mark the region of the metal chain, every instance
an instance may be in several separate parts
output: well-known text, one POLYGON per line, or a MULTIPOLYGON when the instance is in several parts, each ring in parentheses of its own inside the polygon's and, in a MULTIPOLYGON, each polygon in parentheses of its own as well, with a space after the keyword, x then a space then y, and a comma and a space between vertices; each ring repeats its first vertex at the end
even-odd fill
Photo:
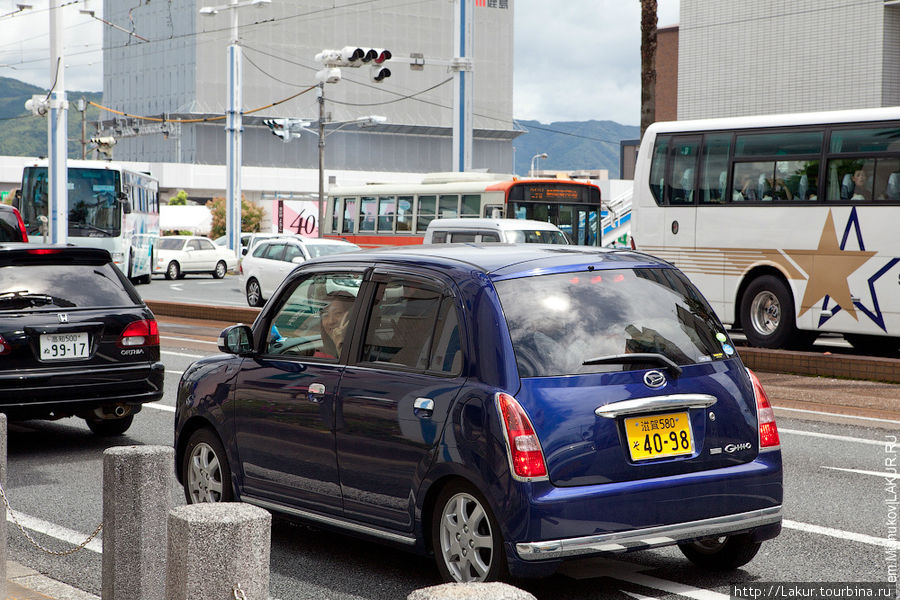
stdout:
POLYGON ((97 527, 91 535, 75 548, 64 551, 57 551, 49 549, 45 547, 35 540, 19 522, 9 503, 6 493, 1 484, 0 487, 0 495, 7 510, 13 521, 27 540, 36 547, 46 553, 57 556, 67 556, 85 548, 99 533, 103 526, 102 521, 97 527))
POLYGON ((232 588, 233 596, 234 600, 246 600, 246 596, 239 583, 235 583, 232 588))

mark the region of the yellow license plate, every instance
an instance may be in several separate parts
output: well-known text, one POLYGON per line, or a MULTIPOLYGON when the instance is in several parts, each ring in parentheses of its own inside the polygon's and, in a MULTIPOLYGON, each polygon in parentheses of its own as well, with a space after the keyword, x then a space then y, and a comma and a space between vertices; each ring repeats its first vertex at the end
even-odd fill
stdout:
POLYGON ((692 432, 688 412, 683 412, 658 415, 625 418, 625 426, 627 439, 632 460, 639 461, 643 460, 690 454, 694 451, 692 432))

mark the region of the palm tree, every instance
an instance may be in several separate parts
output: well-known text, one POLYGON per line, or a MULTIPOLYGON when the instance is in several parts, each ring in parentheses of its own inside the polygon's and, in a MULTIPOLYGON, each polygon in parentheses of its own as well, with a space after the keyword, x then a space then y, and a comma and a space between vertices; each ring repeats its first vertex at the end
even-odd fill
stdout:
POLYGON ((657 24, 657 0, 640 0, 641 4, 641 117, 640 130, 642 135, 648 126, 655 121, 655 90, 656 76, 657 24))

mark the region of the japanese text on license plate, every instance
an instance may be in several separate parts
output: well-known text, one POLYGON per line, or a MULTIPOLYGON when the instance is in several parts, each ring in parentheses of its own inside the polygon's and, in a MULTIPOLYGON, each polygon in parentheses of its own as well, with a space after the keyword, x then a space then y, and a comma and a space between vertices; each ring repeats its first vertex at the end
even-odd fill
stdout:
POLYGON ((680 412, 669 414, 635 417, 625 419, 626 432, 631 458, 636 461, 682 455, 692 454, 694 449, 692 433, 688 412, 680 412))
POLYGON ((69 360, 85 358, 89 357, 89 340, 88 333, 84 332, 78 332, 75 333, 44 334, 40 336, 40 350, 41 360, 45 361, 58 360, 69 360))

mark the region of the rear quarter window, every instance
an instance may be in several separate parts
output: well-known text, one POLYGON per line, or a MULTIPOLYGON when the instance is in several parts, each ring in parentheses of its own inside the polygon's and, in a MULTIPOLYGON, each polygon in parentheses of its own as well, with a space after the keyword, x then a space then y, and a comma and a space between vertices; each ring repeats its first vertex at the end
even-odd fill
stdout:
POLYGON ((636 353, 658 353, 680 365, 726 359, 734 354, 721 325, 709 306, 683 274, 671 268, 643 268, 610 270, 544 275, 498 281, 495 284, 507 322, 521 377, 554 376, 659 367, 656 363, 637 363, 583 364, 591 359, 636 353))
POLYGON ((17 242, 22 242, 22 233, 19 228, 17 218, 12 210, 0 210, 0 242, 6 242, 10 241, 17 242))
POLYGON ((0 266, 0 311, 47 310, 141 305, 143 301, 111 263, 94 264, 36 264, 0 266))

